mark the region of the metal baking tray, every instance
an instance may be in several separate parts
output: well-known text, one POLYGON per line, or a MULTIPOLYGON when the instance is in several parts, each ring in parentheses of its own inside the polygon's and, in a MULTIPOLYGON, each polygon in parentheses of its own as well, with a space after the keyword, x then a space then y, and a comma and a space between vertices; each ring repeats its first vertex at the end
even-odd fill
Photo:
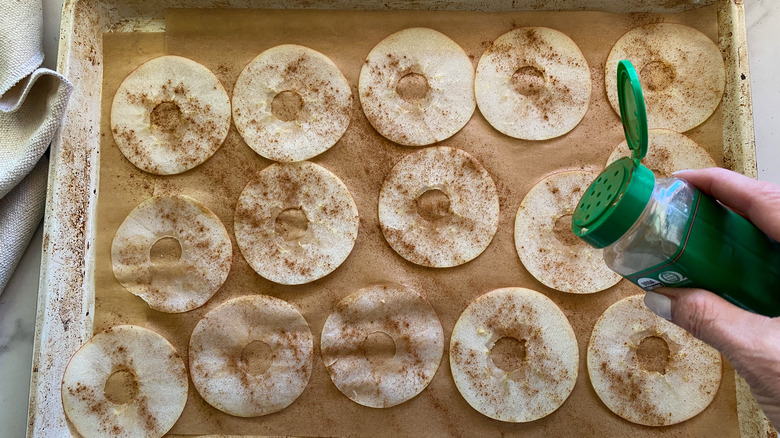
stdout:
MULTIPOLYGON (((28 416, 27 436, 67 436, 71 434, 63 410, 60 393, 61 379, 69 358, 93 334, 96 209, 99 175, 102 66, 102 39, 105 32, 161 32, 165 30, 165 8, 213 8, 376 9, 519 11, 543 10, 549 11, 594 10, 623 13, 673 13, 717 4, 719 43, 726 65, 726 91, 722 102, 724 162, 726 167, 752 177, 757 177, 743 0, 502 0, 388 0, 381 2, 360 0, 67 0, 63 8, 59 48, 58 69, 75 84, 64 122, 52 145, 50 173, 44 230, 43 248, 28 416)), ((737 402, 742 437, 766 436, 771 427, 758 408, 743 380, 737 377, 737 402)))

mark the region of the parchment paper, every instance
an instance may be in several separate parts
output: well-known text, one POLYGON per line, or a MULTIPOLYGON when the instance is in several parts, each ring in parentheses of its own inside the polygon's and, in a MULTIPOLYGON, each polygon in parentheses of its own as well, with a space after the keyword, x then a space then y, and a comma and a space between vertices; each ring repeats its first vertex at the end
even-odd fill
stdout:
MULTIPOLYGON (((515 250, 513 236, 514 216, 524 195, 542 178, 557 171, 576 169, 601 170, 611 150, 624 139, 620 121, 605 97, 603 65, 614 42, 626 31, 639 25, 660 21, 678 22, 697 28, 717 42, 716 8, 710 7, 675 15, 550 12, 500 13, 395 11, 379 12, 343 11, 169 10, 164 34, 105 34, 101 133, 101 163, 97 244, 95 332, 119 323, 139 324, 162 333, 186 359, 189 336, 200 317, 225 300, 247 294, 268 294, 294 303, 309 322, 315 341, 313 374, 307 388, 295 403, 278 413, 256 418, 235 418, 207 405, 190 384, 187 406, 171 433, 330 436, 566 436, 739 436, 733 369, 724 363, 722 384, 713 404, 695 418, 673 427, 647 428, 626 421, 611 413, 597 397, 587 377, 586 350, 593 324, 603 311, 620 298, 642 292, 625 280, 609 290, 589 295, 570 295, 546 288, 525 271, 515 250), (332 149, 313 159, 339 176, 353 194, 360 212, 359 236, 353 251, 343 265, 321 280, 302 286, 280 286, 257 276, 243 259, 233 237, 233 211, 240 192, 254 174, 271 163, 255 154, 232 127, 223 146, 207 162, 184 174, 161 177, 142 172, 127 162, 114 143, 109 128, 110 101, 123 78, 142 62, 165 53, 186 56, 207 66, 218 76, 229 93, 245 64, 265 49, 283 43, 299 43, 324 53, 339 66, 352 86, 355 99, 351 124, 343 138, 332 149), (363 116, 357 94, 357 79, 365 56, 384 36, 407 27, 426 26, 441 31, 460 44, 476 64, 485 48, 497 37, 517 26, 548 26, 568 34, 582 50, 591 68, 592 93, 589 111, 578 127, 560 138, 539 142, 516 140, 497 132, 477 111, 463 130, 441 144, 466 150, 480 160, 498 185, 501 212, 498 232, 485 253, 467 264, 449 269, 427 269, 405 261, 386 244, 378 224, 377 205, 380 186, 393 164, 417 149, 395 145, 378 135, 363 116), (343 396, 331 382, 319 353, 319 340, 324 321, 340 299, 364 286, 387 282, 402 283, 426 295, 437 312, 444 328, 446 344, 458 316, 475 297, 499 287, 520 286, 543 292, 562 308, 576 333, 581 357, 577 384, 567 401, 554 413, 530 424, 512 424, 491 420, 470 407, 459 394, 451 377, 447 350, 432 384, 416 398, 390 409, 374 409, 360 406, 343 396), (205 306, 184 314, 165 314, 151 310, 143 301, 127 292, 112 276, 110 253, 111 238, 126 215, 147 196, 179 192, 199 199, 221 218, 233 238, 233 268, 225 284, 205 306)), ((687 133, 722 164, 722 122, 720 109, 703 125, 687 133)))

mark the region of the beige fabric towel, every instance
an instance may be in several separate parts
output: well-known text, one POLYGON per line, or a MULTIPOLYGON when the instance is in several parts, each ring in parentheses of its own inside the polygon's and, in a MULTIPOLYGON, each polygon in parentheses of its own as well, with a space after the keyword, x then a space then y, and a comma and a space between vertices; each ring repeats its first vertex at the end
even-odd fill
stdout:
POLYGON ((0 0, 0 294, 4 288, 28 244, 43 215, 47 182, 48 161, 42 157, 53 139, 62 119, 72 87, 68 81, 56 72, 39 67, 43 59, 42 44, 42 0, 0 0))

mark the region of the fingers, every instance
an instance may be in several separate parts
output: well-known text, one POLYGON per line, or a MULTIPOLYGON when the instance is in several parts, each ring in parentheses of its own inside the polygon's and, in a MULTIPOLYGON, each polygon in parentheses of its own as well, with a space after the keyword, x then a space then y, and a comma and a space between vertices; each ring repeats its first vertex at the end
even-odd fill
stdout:
POLYGON ((655 290, 661 293, 647 292, 645 299, 646 305, 653 311, 688 331, 695 337, 711 345, 728 356, 730 352, 752 348, 755 344, 755 336, 760 336, 762 328, 770 319, 739 308, 713 293, 699 289, 671 288, 663 288, 655 290))
POLYGON ((707 168, 709 169, 691 170, 676 173, 675 176, 686 180, 694 185, 704 192, 711 195, 725 205, 744 215, 759 228, 776 240, 780 240, 780 187, 767 182, 758 181, 740 174, 721 168, 707 168))

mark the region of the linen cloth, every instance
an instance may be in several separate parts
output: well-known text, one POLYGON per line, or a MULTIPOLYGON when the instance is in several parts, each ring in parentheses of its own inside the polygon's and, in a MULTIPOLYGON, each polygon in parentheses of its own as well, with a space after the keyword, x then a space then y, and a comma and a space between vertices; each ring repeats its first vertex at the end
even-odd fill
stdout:
POLYGON ((44 155, 54 137, 63 117, 72 86, 63 76, 51 70, 39 67, 43 61, 42 38, 42 0, 0 0, 0 292, 1 294, 43 216, 47 185, 48 161, 44 155))

